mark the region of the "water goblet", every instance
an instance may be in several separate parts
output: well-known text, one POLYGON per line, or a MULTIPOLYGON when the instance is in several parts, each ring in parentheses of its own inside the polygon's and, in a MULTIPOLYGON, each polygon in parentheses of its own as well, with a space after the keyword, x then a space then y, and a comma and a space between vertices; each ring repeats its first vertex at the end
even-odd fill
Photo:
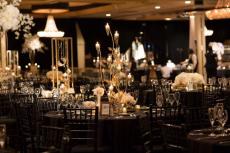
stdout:
POLYGON ((171 106, 173 106, 173 105, 175 101, 175 97, 173 93, 170 93, 168 96, 168 101, 171 106))
POLYGON ((175 92, 174 95, 175 100, 178 107, 180 104, 180 92, 175 92))
POLYGON ((38 97, 39 97, 41 92, 40 88, 36 88, 35 87, 34 92, 37 98, 38 97))
POLYGON ((81 85, 80 87, 80 91, 82 95, 82 96, 83 101, 85 96, 86 90, 86 86, 85 85, 81 85))
POLYGON ((221 113, 222 114, 218 116, 218 121, 220 124, 222 130, 222 134, 220 135, 225 136, 226 136, 225 132, 224 127, 228 119, 228 114, 227 110, 225 110, 221 113))
POLYGON ((209 135, 210 136, 215 136, 214 132, 214 128, 215 116, 215 109, 213 108, 208 108, 208 112, 209 120, 211 125, 212 131, 209 135))
POLYGON ((156 104, 158 107, 162 107, 163 105, 163 103, 164 99, 162 94, 160 93, 158 94, 156 94, 156 104))

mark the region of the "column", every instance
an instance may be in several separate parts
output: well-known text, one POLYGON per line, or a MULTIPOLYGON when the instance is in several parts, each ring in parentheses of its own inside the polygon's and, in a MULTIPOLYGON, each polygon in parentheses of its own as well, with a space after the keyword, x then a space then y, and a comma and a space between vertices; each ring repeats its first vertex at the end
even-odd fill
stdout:
POLYGON ((204 67, 205 63, 205 60, 206 44, 204 32, 205 21, 205 17, 204 13, 196 13, 190 16, 190 23, 189 40, 189 47, 193 49, 195 52, 197 56, 198 60, 198 68, 197 72, 203 75, 204 76, 206 76, 204 67))
POLYGON ((77 48, 78 64, 78 68, 85 68, 85 41, 81 32, 79 25, 77 23, 76 27, 77 35, 77 48))

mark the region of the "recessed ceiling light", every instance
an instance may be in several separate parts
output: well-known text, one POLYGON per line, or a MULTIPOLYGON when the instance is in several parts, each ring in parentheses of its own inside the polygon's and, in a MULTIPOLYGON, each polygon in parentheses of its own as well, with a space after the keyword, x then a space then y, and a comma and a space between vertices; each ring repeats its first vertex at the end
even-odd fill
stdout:
POLYGON ((190 0, 186 0, 185 3, 186 4, 191 4, 191 1, 190 0))
POLYGON ((162 7, 158 6, 155 6, 155 9, 160 9, 162 7))
POLYGON ((169 21, 173 19, 171 18, 165 18, 165 20, 169 21))
POLYGON ((108 13, 107 12, 106 17, 111 17, 111 15, 112 14, 108 13))
POLYGON ((143 35, 145 33, 142 31, 140 31, 140 35, 143 35))

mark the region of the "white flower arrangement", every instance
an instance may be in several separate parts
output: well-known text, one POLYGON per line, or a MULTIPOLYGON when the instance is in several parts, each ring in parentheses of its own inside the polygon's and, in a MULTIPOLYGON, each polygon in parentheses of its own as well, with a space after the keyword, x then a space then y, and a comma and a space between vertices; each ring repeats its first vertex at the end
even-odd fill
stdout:
POLYGON ((129 95, 131 94, 126 92, 120 91, 116 93, 115 92, 111 92, 109 96, 110 102, 113 103, 118 103, 128 105, 135 105, 136 103, 136 102, 135 98, 131 95, 129 95))
POLYGON ((90 108, 88 109, 92 108, 95 108, 96 107, 96 103, 93 101, 84 101, 83 103, 82 101, 82 105, 86 108, 90 108))
POLYGON ((21 0, 13 0, 9 1, 5 0, 0 0, 0 30, 4 32, 10 30, 14 31, 16 36, 15 38, 18 39, 20 35, 20 31, 24 33, 23 37, 25 37, 25 38, 31 35, 30 33, 31 27, 35 25, 33 22, 33 16, 32 18, 29 14, 25 15, 21 14, 18 8, 21 2, 21 0))
POLYGON ((94 95, 99 96, 100 96, 100 97, 104 95, 104 88, 103 88, 99 86, 98 86, 92 90, 94 95))
POLYGON ((202 75, 198 73, 189 73, 184 72, 180 73, 180 74, 176 76, 174 83, 173 82, 172 86, 174 89, 179 88, 184 88, 189 84, 187 83, 191 82, 196 85, 198 85, 198 86, 203 84, 205 83, 204 79, 202 75))
POLYGON ((35 52, 35 51, 39 52, 44 53, 44 49, 46 49, 45 44, 43 43, 39 40, 39 36, 37 35, 32 35, 34 36, 30 36, 26 38, 24 43, 22 47, 22 53, 29 53, 33 51, 35 52))

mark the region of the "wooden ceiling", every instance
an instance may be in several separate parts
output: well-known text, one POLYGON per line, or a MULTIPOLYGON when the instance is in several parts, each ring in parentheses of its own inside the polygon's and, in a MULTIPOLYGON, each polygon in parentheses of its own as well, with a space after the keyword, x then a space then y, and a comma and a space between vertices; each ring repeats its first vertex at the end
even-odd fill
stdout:
POLYGON ((20 7, 23 12, 27 12, 31 13, 35 17, 46 17, 48 14, 36 14, 32 13, 32 6, 45 5, 52 5, 56 3, 67 3, 69 8, 69 12, 53 15, 57 18, 110 18, 120 20, 164 20, 165 18, 180 19, 184 19, 185 12, 190 11, 203 11, 209 9, 214 8, 218 0, 191 0, 191 4, 185 4, 185 0, 23 0, 20 7), (107 12, 111 14, 111 17, 106 17, 107 12), (155 6, 160 6, 160 9, 155 9, 155 6))

